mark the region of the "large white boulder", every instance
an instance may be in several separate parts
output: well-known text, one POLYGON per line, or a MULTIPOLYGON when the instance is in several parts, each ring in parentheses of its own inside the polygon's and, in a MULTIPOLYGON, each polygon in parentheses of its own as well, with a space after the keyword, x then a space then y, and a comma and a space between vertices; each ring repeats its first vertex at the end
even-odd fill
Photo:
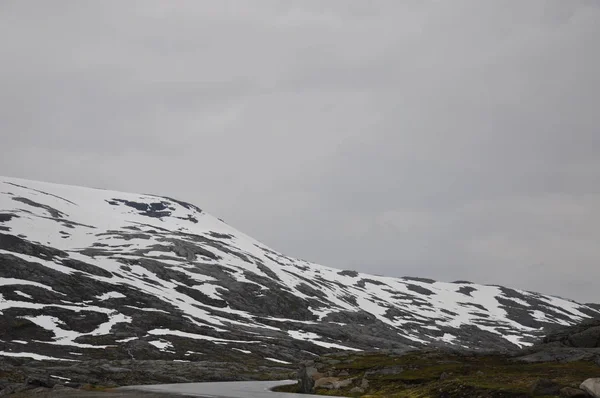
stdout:
POLYGON ((590 378, 586 380, 579 386, 581 390, 585 391, 593 397, 598 398, 600 398, 600 378, 590 378))

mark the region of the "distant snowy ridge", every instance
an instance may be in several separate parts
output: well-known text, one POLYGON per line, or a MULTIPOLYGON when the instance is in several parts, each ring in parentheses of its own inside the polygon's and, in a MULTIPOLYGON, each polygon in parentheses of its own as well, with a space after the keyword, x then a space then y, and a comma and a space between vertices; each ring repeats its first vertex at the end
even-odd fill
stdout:
POLYGON ((391 278, 335 269, 283 256, 191 204, 164 197, 132 194, 0 177, 0 345, 0 355, 76 360, 84 358, 159 358, 184 360, 214 357, 224 358, 246 356, 286 362, 338 349, 404 348, 408 346, 435 345, 474 348, 501 348, 531 345, 550 325, 569 325, 600 314, 599 309, 560 298, 496 286, 475 285, 468 282, 446 283, 417 278, 391 278))

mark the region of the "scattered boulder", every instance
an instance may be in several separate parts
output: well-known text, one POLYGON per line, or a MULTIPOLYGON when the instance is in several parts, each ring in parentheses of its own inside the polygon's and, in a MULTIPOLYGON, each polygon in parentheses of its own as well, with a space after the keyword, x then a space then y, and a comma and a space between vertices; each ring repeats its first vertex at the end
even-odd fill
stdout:
POLYGON ((341 380, 336 377, 322 377, 315 381, 314 387, 315 389, 320 388, 328 389, 333 390, 337 390, 341 388, 347 387, 352 384, 354 379, 347 379, 341 380))
POLYGON ((600 378, 591 378, 586 380, 580 385, 580 389, 586 392, 593 397, 598 398, 600 398, 600 378))
POLYGON ((315 381, 314 386, 315 389, 319 388, 332 389, 336 389, 334 383, 338 383, 339 382, 339 378, 333 377, 322 377, 315 381))
POLYGON ((344 388, 350 386, 354 381, 354 379, 352 378, 350 379, 340 380, 336 385, 335 383, 336 389, 344 388))
POLYGON ((56 382, 52 380, 48 377, 42 376, 38 376, 32 375, 27 378, 25 384, 28 386, 36 388, 37 387, 49 388, 48 389, 55 387, 56 382))
POLYGON ((356 396, 354 395, 360 395, 364 394, 365 390, 363 388, 359 387, 354 387, 349 391, 350 395, 356 396))
POLYGON ((302 364, 300 370, 298 374, 298 392, 308 394, 314 392, 315 385, 315 381, 319 379, 323 376, 313 365, 315 364, 310 361, 302 364))

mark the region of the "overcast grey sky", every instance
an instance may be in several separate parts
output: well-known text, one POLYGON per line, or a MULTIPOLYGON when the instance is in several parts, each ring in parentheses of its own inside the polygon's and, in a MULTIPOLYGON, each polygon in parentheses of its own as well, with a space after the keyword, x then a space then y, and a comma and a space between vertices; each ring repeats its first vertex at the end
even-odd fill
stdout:
POLYGON ((323 264, 392 276, 412 275, 449 281, 463 279, 551 293, 583 301, 600 301, 600 1, 503 1, 347 0, 255 1, 3 0, 0 4, 0 175, 136 192, 164 194, 192 202, 281 252, 323 264))

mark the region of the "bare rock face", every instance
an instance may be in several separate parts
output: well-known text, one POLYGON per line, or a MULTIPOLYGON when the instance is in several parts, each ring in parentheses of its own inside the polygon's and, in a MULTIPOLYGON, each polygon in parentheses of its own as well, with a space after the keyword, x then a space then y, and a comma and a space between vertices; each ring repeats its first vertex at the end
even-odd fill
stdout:
POLYGON ((315 363, 309 362, 301 364, 298 374, 298 392, 308 394, 314 393, 316 379, 317 380, 323 377, 313 365, 315 363))
POLYGON ((34 387, 52 388, 56 385, 56 381, 52 380, 49 376, 42 376, 32 375, 27 378, 25 382, 26 385, 34 387))
POLYGON ((354 379, 342 379, 335 377, 323 377, 316 380, 314 387, 316 389, 320 388, 332 390, 338 390, 349 386, 353 383, 354 379))
POLYGON ((594 398, 600 398, 600 378, 591 378, 586 380, 580 385, 580 389, 584 391, 594 398))
POLYGON ((364 378, 361 380, 360 387, 363 389, 367 389, 369 387, 369 383, 368 379, 364 378))
POLYGON ((314 388, 316 389, 321 388, 333 390, 333 389, 337 389, 335 385, 339 385, 340 379, 335 377, 324 377, 317 379, 315 382, 314 388))
POLYGON ((565 346, 579 348, 600 348, 600 320, 589 320, 579 324, 566 328, 551 333, 543 339, 543 342, 547 344, 552 343, 558 343, 565 346))
POLYGON ((268 366, 250 362, 210 362, 206 361, 188 362, 181 362, 158 360, 128 360, 108 361, 104 360, 75 362, 71 363, 60 361, 38 361, 23 359, 10 363, 0 358, 0 391, 5 395, 42 388, 48 390, 71 388, 80 388, 86 385, 96 385, 106 387, 113 387, 127 385, 184 383, 210 381, 242 381, 267 379, 272 380, 289 380, 296 372, 273 362, 268 366))
POLYGON ((600 366, 600 347, 597 341, 600 337, 600 320, 587 320, 575 325, 559 328, 554 328, 540 343, 522 350, 519 354, 517 359, 524 362, 571 362, 581 360, 594 362, 600 366))

